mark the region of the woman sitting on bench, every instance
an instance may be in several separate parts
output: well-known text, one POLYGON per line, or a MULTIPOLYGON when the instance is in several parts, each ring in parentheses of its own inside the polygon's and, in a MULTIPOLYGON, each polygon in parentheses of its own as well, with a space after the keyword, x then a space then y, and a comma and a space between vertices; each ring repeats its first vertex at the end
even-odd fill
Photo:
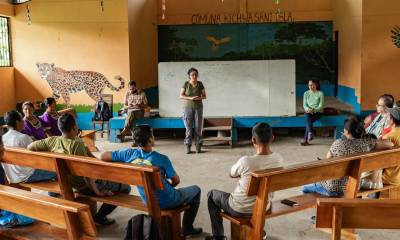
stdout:
POLYGON ((56 110, 56 101, 54 98, 50 97, 45 99, 43 103, 46 107, 46 111, 40 116, 39 117, 46 131, 47 135, 52 136, 61 136, 62 134, 58 127, 58 120, 60 116, 58 112, 56 110))
POLYGON ((24 128, 21 132, 24 134, 31 136, 34 140, 38 140, 45 139, 47 136, 45 132, 41 122, 38 117, 37 117, 33 114, 34 110, 34 106, 32 102, 27 101, 23 103, 22 107, 24 115, 24 128))
MULTIPOLYGON (((367 152, 374 150, 385 150, 393 148, 393 143, 386 140, 377 140, 368 136, 365 131, 363 126, 356 117, 350 117, 345 120, 343 137, 333 143, 328 153, 326 158, 340 157, 367 152)), ((332 197, 339 197, 343 196, 347 186, 348 177, 341 177, 343 178, 329 180, 310 184, 303 187, 303 193, 318 193, 325 196, 332 197)))

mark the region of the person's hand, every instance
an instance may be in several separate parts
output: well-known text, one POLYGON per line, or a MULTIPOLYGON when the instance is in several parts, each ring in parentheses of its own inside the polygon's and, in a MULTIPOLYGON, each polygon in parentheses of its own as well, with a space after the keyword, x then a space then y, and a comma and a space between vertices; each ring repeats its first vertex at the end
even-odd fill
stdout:
POLYGON ((111 191, 107 190, 97 190, 97 189, 94 191, 97 196, 105 197, 106 196, 112 196, 113 194, 111 191))
POLYGON ((193 100, 197 101, 202 100, 202 97, 200 96, 196 96, 193 100))
POLYGON ((313 112, 312 111, 311 109, 308 109, 304 112, 309 113, 313 112))

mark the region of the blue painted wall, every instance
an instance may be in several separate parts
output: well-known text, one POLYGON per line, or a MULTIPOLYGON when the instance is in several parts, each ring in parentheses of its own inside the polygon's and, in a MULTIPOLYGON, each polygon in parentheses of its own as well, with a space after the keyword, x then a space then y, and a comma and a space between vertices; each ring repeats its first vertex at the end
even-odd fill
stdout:
POLYGON ((361 112, 361 107, 358 101, 355 90, 354 88, 349 87, 341 85, 339 85, 338 90, 338 97, 340 100, 353 106, 356 114, 360 114, 361 112))

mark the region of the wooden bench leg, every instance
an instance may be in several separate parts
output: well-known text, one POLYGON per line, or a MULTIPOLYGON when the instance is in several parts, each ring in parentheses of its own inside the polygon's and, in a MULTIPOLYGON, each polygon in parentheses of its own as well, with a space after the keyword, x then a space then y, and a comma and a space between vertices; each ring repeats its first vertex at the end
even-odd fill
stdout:
POLYGON ((179 214, 173 217, 170 217, 170 223, 172 239, 175 240, 180 240, 185 239, 181 234, 181 214, 179 214))
POLYGON ((170 216, 166 216, 162 217, 162 224, 161 228, 164 235, 164 239, 167 240, 181 240, 185 239, 181 233, 181 218, 179 213, 178 215, 170 216))
POLYGON ((246 227, 245 225, 241 225, 233 224, 231 221, 231 239, 234 240, 245 240, 246 238, 246 227))
POLYGON ((400 187, 395 187, 397 188, 393 188, 389 189, 389 199, 400 199, 400 187))

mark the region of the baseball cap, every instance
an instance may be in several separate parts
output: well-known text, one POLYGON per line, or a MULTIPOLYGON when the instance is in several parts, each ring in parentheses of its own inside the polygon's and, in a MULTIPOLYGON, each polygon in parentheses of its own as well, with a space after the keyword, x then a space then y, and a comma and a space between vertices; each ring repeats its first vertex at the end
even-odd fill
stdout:
POLYGON ((400 120, 400 107, 392 107, 394 108, 389 108, 385 110, 389 113, 390 113, 393 118, 397 120, 400 120))

